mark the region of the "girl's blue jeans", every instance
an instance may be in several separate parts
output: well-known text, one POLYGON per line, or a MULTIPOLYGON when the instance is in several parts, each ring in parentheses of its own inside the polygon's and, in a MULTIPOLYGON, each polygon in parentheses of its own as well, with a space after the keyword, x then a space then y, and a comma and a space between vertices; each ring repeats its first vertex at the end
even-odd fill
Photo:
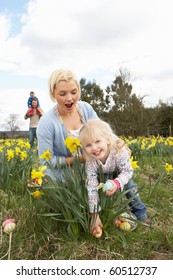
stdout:
MULTIPOLYGON (((147 218, 146 210, 146 206, 145 205, 140 198, 139 194, 138 193, 137 194, 138 190, 137 186, 132 179, 124 186, 124 190, 128 191, 126 194, 127 199, 133 198, 130 202, 129 204, 131 212, 140 220, 144 218, 147 218)), ((116 177, 117 173, 111 173, 109 174, 104 174, 104 182, 109 179, 111 180, 116 177)))
POLYGON ((127 183, 124 187, 124 190, 128 190, 128 192, 126 194, 127 199, 129 199, 134 196, 134 197, 130 203, 129 204, 131 211, 139 220, 147 217, 146 211, 146 207, 145 205, 140 198, 139 194, 136 192, 138 191, 137 186, 132 179, 131 179, 128 184, 127 183))

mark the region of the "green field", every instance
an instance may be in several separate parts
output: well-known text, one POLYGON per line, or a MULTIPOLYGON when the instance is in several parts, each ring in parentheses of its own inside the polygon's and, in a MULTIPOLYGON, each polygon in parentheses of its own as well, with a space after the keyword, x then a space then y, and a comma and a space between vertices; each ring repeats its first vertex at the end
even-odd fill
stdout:
MULTIPOLYGON (((147 208, 148 215, 152 222, 150 227, 138 223, 137 227, 132 231, 126 232, 119 229, 114 226, 111 219, 112 215, 117 216, 120 210, 127 210, 127 202, 123 195, 118 195, 115 199, 115 205, 111 202, 102 208, 104 225, 102 237, 98 239, 89 233, 89 216, 87 212, 87 207, 86 190, 80 187, 82 183, 78 166, 78 170, 72 172, 68 170, 67 175, 70 179, 69 183, 63 190, 60 182, 55 184, 44 177, 42 185, 27 185, 33 170, 37 170, 40 166, 36 151, 31 153, 29 148, 25 142, 13 140, 5 141, 1 140, 0 145, 0 151, 1 155, 0 162, 1 177, 0 182, 0 225, 5 219, 12 218, 16 219, 16 227, 11 236, 11 241, 10 256, 8 251, 9 247, 10 235, 5 233, 1 225, 0 238, 0 260, 6 260, 9 258, 15 260, 137 260, 173 260, 173 233, 172 229, 173 219, 173 142, 172 138, 163 139, 162 137, 152 138, 149 139, 126 139, 127 143, 133 152, 133 159, 139 167, 134 170, 134 180, 137 184, 139 189, 139 193, 147 208), (38 198, 32 194, 38 189, 42 195, 38 198), (106 221, 110 216, 110 222, 106 226, 106 221), (80 213, 78 209, 82 209, 80 213)), ((102 192, 102 202, 102 206, 106 202, 102 192)))

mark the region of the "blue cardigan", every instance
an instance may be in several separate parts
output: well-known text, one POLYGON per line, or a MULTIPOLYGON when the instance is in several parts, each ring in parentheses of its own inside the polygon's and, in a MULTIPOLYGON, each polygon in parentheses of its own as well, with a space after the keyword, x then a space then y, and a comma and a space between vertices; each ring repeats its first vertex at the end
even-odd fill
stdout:
MULTIPOLYGON (((69 151, 66 147, 63 141, 67 138, 66 133, 64 125, 61 123, 57 116, 55 112, 55 107, 54 107, 43 115, 39 122, 37 129, 38 152, 39 157, 44 152, 48 150, 52 153, 52 157, 50 161, 51 164, 54 169, 53 173, 49 168, 45 170, 46 174, 47 174, 53 178, 51 179, 56 179, 55 175, 54 177, 54 173, 55 171, 57 177, 62 179, 63 181, 63 167, 62 165, 61 170, 57 167, 59 164, 58 158, 60 158, 61 156, 62 162, 64 157, 70 157, 71 155, 69 151)), ((79 108, 83 115, 86 123, 89 119, 99 118, 98 117, 96 113, 93 109, 91 105, 90 105, 86 102, 82 101, 78 101, 77 103, 79 108)), ((40 159, 42 165, 47 165, 47 163, 44 159, 40 159)))

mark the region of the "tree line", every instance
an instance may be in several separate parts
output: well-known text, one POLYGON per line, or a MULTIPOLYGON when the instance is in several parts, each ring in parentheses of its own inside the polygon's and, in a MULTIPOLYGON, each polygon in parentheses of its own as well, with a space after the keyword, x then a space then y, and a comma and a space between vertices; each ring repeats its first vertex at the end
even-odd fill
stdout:
MULTIPOLYGON (((118 74, 108 87, 103 89, 94 81, 88 81, 84 78, 80 79, 81 93, 81 100, 85 101, 92 105, 100 118, 108 122, 117 135, 137 137, 138 136, 148 136, 153 135, 172 136, 173 120, 173 101, 165 102, 159 101, 158 105, 151 108, 145 107, 144 102, 145 96, 141 97, 134 93, 132 84, 130 81, 131 75, 125 68, 124 70, 120 69, 118 74)), ((17 115, 11 114, 3 125, 8 131, 16 132, 20 130, 20 122, 17 115)))
POLYGON ((129 82, 130 76, 129 72, 123 71, 120 68, 119 73, 112 82, 105 90, 101 89, 99 85, 95 81, 91 81, 87 82, 83 77, 80 81, 81 87, 81 99, 91 104, 97 113, 100 118, 108 122, 111 126, 117 135, 137 137, 138 136, 144 136, 157 135, 168 136, 172 135, 171 127, 173 129, 173 102, 165 102, 159 101, 159 104, 157 106, 150 108, 145 107, 144 102, 145 96, 141 97, 136 95, 133 91, 133 85, 129 82))

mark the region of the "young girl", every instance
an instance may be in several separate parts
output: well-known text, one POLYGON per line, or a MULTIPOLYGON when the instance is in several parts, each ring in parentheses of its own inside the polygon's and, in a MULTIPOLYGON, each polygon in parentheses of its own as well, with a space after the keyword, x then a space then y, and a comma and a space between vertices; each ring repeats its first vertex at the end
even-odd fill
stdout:
MULTIPOLYGON (((83 155, 86 161, 86 172, 87 178, 86 185, 88 192, 89 207, 92 218, 94 212, 97 212, 98 203, 99 199, 97 190, 99 184, 98 177, 99 167, 101 166, 104 174, 107 175, 107 179, 112 183, 112 187, 106 191, 106 196, 112 196, 116 191, 125 189, 130 191, 126 194, 127 198, 134 196, 134 199, 130 203, 131 210, 134 215, 140 220, 145 223, 150 224, 150 221, 147 217, 145 204, 141 200, 138 194, 134 195, 137 191, 137 187, 132 178, 133 173, 133 169, 130 162, 130 158, 127 149, 123 146, 125 146, 124 141, 118 138, 114 135, 110 126, 105 122, 101 120, 97 119, 92 119, 87 122, 81 129, 79 135, 79 139, 81 143, 83 151, 83 155), (118 176, 113 175, 118 171, 118 176)), ((91 233, 95 228, 98 233, 99 231, 99 227, 102 227, 102 223, 98 213, 97 218, 91 219, 90 227, 91 233)))

